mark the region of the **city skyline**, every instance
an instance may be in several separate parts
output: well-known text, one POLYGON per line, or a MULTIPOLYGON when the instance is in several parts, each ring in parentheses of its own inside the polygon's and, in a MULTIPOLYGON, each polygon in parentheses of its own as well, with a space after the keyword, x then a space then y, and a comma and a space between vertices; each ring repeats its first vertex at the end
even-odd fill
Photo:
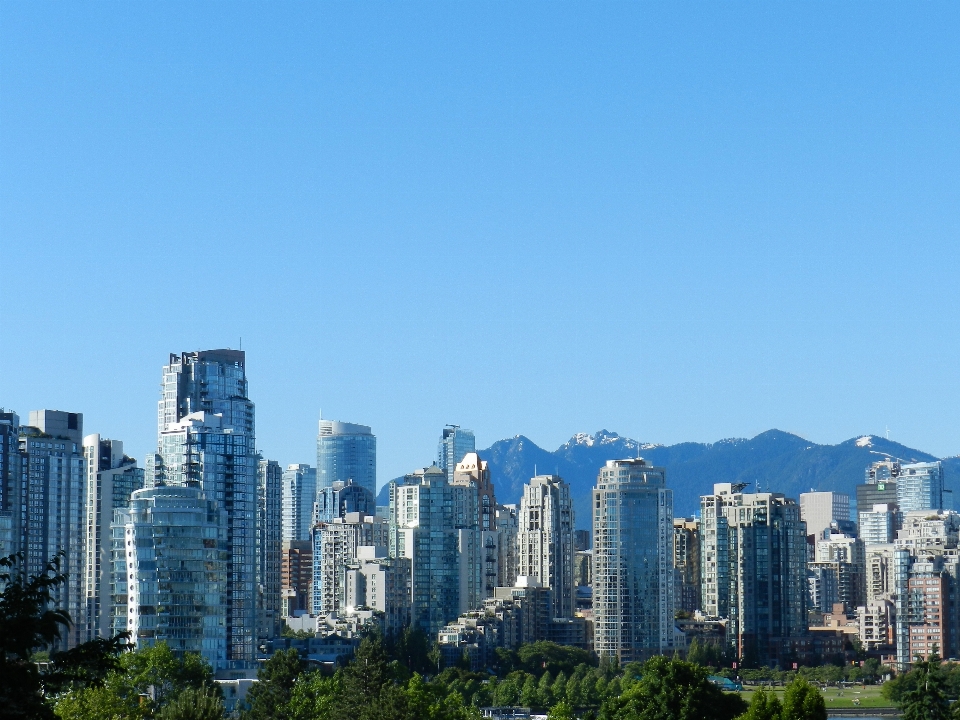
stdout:
POLYGON ((0 291, 0 398, 23 415, 38 407, 85 413, 87 424, 140 458, 152 449, 155 366, 173 349, 243 346, 250 364, 250 391, 258 400, 259 447, 285 464, 309 462, 318 415, 371 426, 379 437, 380 483, 429 462, 436 429, 452 422, 473 429, 481 446, 521 433, 554 448, 576 432, 612 428, 647 442, 713 441, 781 428, 822 444, 884 433, 941 457, 960 454, 959 306, 954 279, 960 272, 956 219, 960 62, 953 46, 960 8, 937 2, 917 8, 788 4, 764 11, 748 3, 690 9, 680 5, 406 5, 180 6, 6 6, 0 7, 0 122, 0 234, 7 279, 0 291), (171 310, 184 297, 229 303, 232 311, 184 314, 171 310))

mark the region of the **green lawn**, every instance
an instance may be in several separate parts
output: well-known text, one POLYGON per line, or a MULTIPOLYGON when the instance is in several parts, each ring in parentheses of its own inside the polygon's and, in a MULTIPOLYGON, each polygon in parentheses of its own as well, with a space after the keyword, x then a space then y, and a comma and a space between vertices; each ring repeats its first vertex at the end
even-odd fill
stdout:
MULTIPOLYGON (((827 708, 850 708, 855 707, 853 699, 860 699, 860 708, 879 707, 893 707, 892 703, 881 696, 881 685, 868 685, 864 687, 857 686, 843 689, 830 687, 821 692, 824 696, 827 708)), ((749 702, 753 696, 754 686, 745 686, 745 690, 740 694, 743 699, 749 702)), ((777 687, 773 688, 779 698, 782 702, 784 689, 783 687, 777 687)))

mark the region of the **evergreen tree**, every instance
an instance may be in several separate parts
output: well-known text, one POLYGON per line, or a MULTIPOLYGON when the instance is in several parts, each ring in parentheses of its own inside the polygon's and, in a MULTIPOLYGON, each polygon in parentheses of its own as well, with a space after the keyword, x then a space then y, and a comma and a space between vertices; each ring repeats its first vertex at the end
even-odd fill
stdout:
POLYGON ((567 681, 566 674, 561 670, 558 674, 552 686, 551 692, 555 702, 563 701, 566 697, 566 689, 567 681))
POLYGON ((548 707, 553 705, 554 699, 552 690, 553 680, 549 671, 546 671, 541 677, 538 686, 539 706, 548 707))
POLYGON ((270 658, 258 672, 258 682, 251 687, 247 695, 246 701, 249 707, 241 716, 246 720, 281 720, 286 717, 287 708, 297 679, 306 669, 306 664, 294 647, 287 650, 279 650, 270 658))
POLYGON ((910 672, 912 686, 903 695, 899 704, 902 711, 902 720, 947 720, 951 715, 945 691, 946 684, 939 657, 934 655, 925 661, 918 658, 910 672))
MULTIPOLYGON (((353 661, 343 670, 343 695, 335 716, 344 720, 358 720, 366 715, 380 703, 381 692, 388 683, 389 677, 386 654, 379 634, 374 633, 363 638, 357 649, 353 661)), ((398 707, 405 702, 405 697, 394 693, 389 698, 390 712, 399 712, 398 707)))

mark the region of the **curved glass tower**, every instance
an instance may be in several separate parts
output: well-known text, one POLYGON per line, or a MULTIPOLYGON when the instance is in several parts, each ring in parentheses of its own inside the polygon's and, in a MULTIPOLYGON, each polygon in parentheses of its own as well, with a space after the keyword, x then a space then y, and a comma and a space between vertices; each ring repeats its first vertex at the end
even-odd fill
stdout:
POLYGON ((329 420, 320 420, 317 447, 317 490, 332 487, 335 482, 348 483, 351 479, 354 484, 365 488, 376 497, 376 438, 368 426, 329 420))

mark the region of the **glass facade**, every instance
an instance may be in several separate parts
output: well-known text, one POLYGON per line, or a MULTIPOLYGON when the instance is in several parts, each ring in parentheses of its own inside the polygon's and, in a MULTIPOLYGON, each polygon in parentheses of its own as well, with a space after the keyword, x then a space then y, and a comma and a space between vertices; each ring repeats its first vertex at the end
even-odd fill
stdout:
POLYGON ((390 495, 390 556, 408 558, 411 562, 412 584, 412 604, 411 622, 430 636, 435 636, 445 624, 456 619, 460 611, 460 564, 459 535, 455 525, 455 498, 444 471, 435 465, 404 477, 403 485, 392 481, 390 495))
POLYGON ((254 662, 258 620, 257 512, 259 458, 255 446, 254 403, 248 398, 244 352, 231 350, 211 350, 170 355, 170 364, 163 368, 158 415, 158 454, 149 462, 153 483, 196 488, 225 511, 225 535, 228 551, 226 598, 226 621, 227 663, 241 666, 254 662))
POLYGON ((601 469, 593 495, 593 598, 595 618, 595 651, 602 657, 618 658, 621 663, 644 660, 653 655, 666 653, 674 649, 675 588, 673 534, 673 493, 665 485, 665 470, 649 466, 641 458, 609 462, 601 469))
POLYGON ((282 524, 281 520, 282 470, 277 461, 260 459, 258 463, 257 488, 256 546, 258 607, 258 639, 262 641, 275 637, 280 634, 281 578, 281 548, 282 524))
POLYGON ((900 468, 900 474, 897 480, 897 502, 901 513, 933 509, 943 509, 943 471, 941 463, 939 462, 903 464, 900 468))
POLYGON ((348 513, 358 512, 368 515, 376 515, 375 499, 368 489, 350 482, 346 484, 338 482, 331 487, 320 489, 317 495, 314 523, 331 522, 334 518, 343 517, 348 513))
POLYGON ((368 426, 329 420, 320 420, 317 444, 317 485, 319 489, 332 487, 335 482, 346 483, 351 480, 357 485, 366 488, 374 497, 377 491, 376 438, 368 426))
POLYGON ((195 487, 152 487, 134 492, 129 509, 117 511, 112 527, 113 595, 117 610, 114 615, 114 631, 128 630, 138 646, 149 646, 164 640, 180 658, 186 652, 200 653, 215 668, 225 667, 228 659, 228 588, 229 548, 226 535, 226 516, 221 506, 195 487))
POLYGON ((317 494, 317 473, 315 468, 305 464, 290 464, 283 474, 282 485, 282 541, 309 540, 313 512, 317 494))
POLYGON ((446 472, 449 481, 453 480, 457 464, 461 462, 466 454, 476 452, 476 446, 474 432, 452 425, 443 429, 438 445, 437 460, 437 466, 446 472))

